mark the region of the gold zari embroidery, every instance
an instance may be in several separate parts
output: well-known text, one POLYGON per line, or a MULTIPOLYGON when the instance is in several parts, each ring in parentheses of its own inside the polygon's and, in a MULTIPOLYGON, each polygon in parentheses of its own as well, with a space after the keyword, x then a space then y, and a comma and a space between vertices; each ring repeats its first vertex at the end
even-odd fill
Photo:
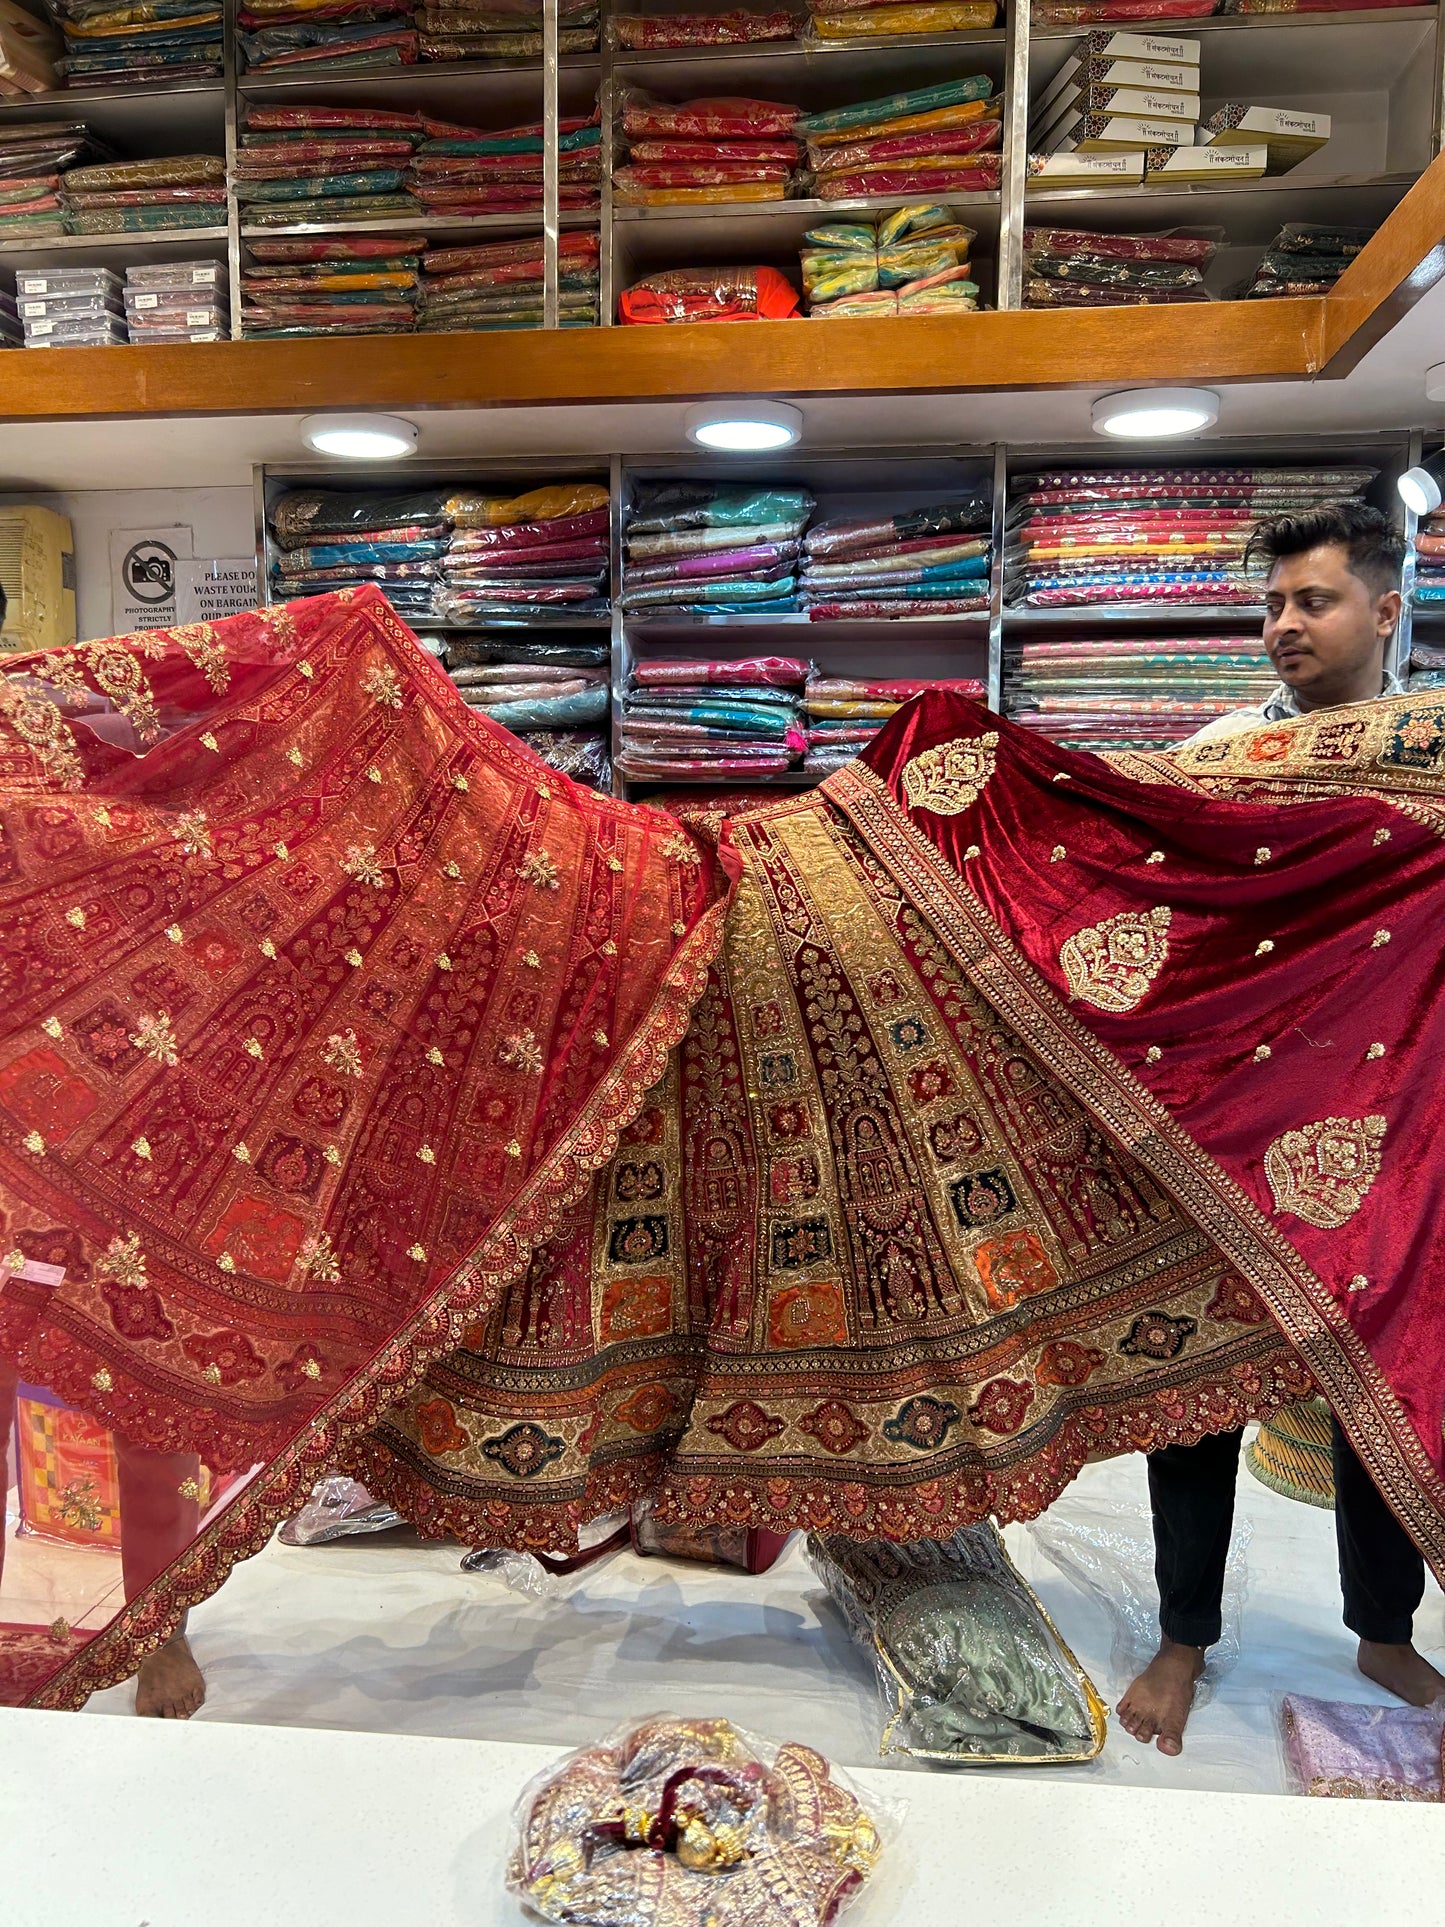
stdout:
POLYGON ((1167 959, 1171 910, 1165 906, 1155 906, 1145 913, 1125 912, 1083 929, 1065 941, 1060 952, 1060 964, 1072 995, 1099 1009, 1119 1013, 1131 1010, 1142 1000, 1167 959))
POLYGON ((906 764, 902 773, 903 792, 910 807, 940 815, 957 815, 973 805, 994 772, 998 737, 994 731, 977 738, 957 739, 924 752, 906 764))
POLYGON ((1363 1119, 1331 1117, 1282 1134, 1265 1152, 1265 1170, 1278 1211, 1293 1214, 1320 1229, 1336 1229, 1356 1214, 1381 1168, 1381 1146, 1386 1132, 1386 1118, 1373 1114, 1363 1119))

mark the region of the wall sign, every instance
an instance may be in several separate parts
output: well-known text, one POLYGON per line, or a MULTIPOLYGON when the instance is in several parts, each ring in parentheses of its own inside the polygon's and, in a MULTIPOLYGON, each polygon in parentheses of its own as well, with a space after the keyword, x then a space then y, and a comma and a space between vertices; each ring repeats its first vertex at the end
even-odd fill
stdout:
POLYGON ((188 525, 158 528, 111 530, 110 541, 113 631, 118 634, 173 626, 177 622, 176 575, 178 561, 193 556, 193 531, 188 525))
POLYGON ((259 602, 256 559, 251 556, 235 558, 214 558, 178 561, 176 565, 176 621, 181 624, 211 622, 255 609, 259 602))

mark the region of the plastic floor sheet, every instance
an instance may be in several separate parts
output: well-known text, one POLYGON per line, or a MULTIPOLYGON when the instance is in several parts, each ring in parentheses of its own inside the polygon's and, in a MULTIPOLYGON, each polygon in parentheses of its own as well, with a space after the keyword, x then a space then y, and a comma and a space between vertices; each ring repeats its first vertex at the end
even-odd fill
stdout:
MULTIPOLYGON (((459 1548, 397 1532, 301 1550, 273 1544, 192 1614, 191 1639, 209 1685, 202 1719, 526 1742, 584 1743, 623 1719, 661 1710, 723 1715, 764 1734, 810 1742, 844 1765, 873 1765, 882 1722, 870 1665, 853 1646, 795 1539, 773 1572, 757 1578, 624 1554, 541 1597, 512 1589, 499 1576, 462 1574, 459 1548)), ((1191 1722, 1182 1759, 1169 1760, 1129 1739, 1112 1717, 1104 1754, 1088 1765, 1033 1770, 1110 1784, 1267 1793, 1284 1791, 1275 1702, 1283 1691, 1385 1704, 1388 1698, 1355 1672, 1353 1641, 1340 1622, 1332 1514, 1275 1496, 1240 1468, 1237 1540, 1250 1533, 1231 1591, 1239 1609, 1241 1656, 1221 1669, 1191 1722)), ((1112 1708, 1128 1680, 1129 1659, 1108 1608, 1058 1572, 1027 1525, 1006 1534, 1015 1559, 1112 1708)), ((1132 1541, 1146 1563, 1149 1532, 1144 1461, 1138 1456, 1089 1468, 1048 1514, 1049 1523, 1132 1541)), ((1445 1602, 1432 1580, 1416 1622, 1416 1644, 1445 1669, 1445 1602)), ((128 1684, 93 1697, 91 1712, 129 1716, 134 1688, 128 1684)))

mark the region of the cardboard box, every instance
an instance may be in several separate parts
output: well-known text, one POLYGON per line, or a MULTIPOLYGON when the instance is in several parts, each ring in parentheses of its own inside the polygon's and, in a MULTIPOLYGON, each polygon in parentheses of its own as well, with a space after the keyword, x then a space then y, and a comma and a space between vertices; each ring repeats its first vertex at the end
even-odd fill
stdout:
POLYGON ((1085 89, 1131 87, 1163 92, 1199 94, 1200 68, 1186 63, 1164 63, 1148 61, 1089 59, 1076 55, 1067 62, 1036 104, 1034 112, 1040 114, 1051 108, 1065 93, 1085 89))
POLYGON ((1031 153, 1027 160, 1026 189, 1035 191, 1053 188, 1140 185, 1144 175, 1145 152, 1137 150, 1104 153, 1067 151, 1051 154, 1031 153))
POLYGON ((1200 144, 1208 146, 1265 146, 1268 151, 1268 171, 1273 174, 1287 172, 1316 151, 1330 138, 1331 116, 1285 108, 1271 108, 1229 103, 1210 116, 1200 132, 1200 144))
POLYGON ((1137 32, 1096 29, 1087 35, 1082 46, 1083 56, 1088 59, 1135 59, 1201 66, 1201 43, 1196 39, 1137 32))
POLYGON ((1078 116, 1059 123, 1048 140, 1038 144, 1047 152, 1075 150, 1100 152, 1120 149, 1193 146, 1196 136, 1196 124, 1132 117, 1091 114, 1078 116))
POLYGON ((1041 127, 1035 122, 1041 140, 1062 120, 1074 116, 1099 114, 1195 124, 1200 120, 1201 100, 1199 94, 1161 93, 1146 90, 1102 87, 1075 92, 1071 91, 1062 96, 1041 127))
POLYGON ((1259 179, 1267 172, 1268 153, 1264 146, 1196 146, 1188 148, 1156 148, 1148 151, 1145 164, 1145 182, 1177 183, 1197 181, 1219 181, 1259 179))

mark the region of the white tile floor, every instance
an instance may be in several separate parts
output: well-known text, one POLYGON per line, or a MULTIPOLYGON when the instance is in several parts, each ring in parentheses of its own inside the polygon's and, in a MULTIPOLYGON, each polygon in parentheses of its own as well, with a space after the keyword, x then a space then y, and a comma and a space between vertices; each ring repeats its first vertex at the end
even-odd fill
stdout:
MULTIPOLYGON (((853 1766, 873 1763, 881 1723, 869 1667, 852 1645, 795 1541, 773 1572, 759 1579, 622 1555, 542 1599, 512 1590, 498 1578, 461 1573, 458 1548, 394 1534, 301 1551, 274 1543, 193 1614, 192 1639, 209 1681, 204 1720, 515 1741, 581 1743, 618 1721, 660 1709, 723 1713, 764 1733, 808 1741, 853 1766)), ((1170 1761, 1130 1740, 1113 1721, 1103 1756, 1089 1766, 1060 1769, 1072 1778, 1127 1785, 1270 1792, 1283 1787, 1275 1735, 1274 1697, 1287 1690, 1378 1702, 1384 1698, 1354 1671, 1352 1643, 1340 1623, 1331 1514, 1273 1495, 1241 1470, 1238 1515, 1251 1527, 1242 1610, 1242 1655, 1193 1716, 1184 1758, 1170 1761)), ((1128 1679, 1129 1657, 1114 1658, 1111 1616, 1048 1563, 1028 1527, 1007 1534, 1016 1559, 1111 1705, 1128 1679)), ((1089 1468, 1048 1517, 1065 1523, 1109 1521, 1144 1548, 1149 1534, 1142 1458, 1089 1468)), ((1445 1603, 1432 1581, 1417 1622, 1417 1643, 1445 1667, 1445 1603)), ((128 1715, 134 1688, 125 1685, 94 1697, 92 1712, 128 1715)))

